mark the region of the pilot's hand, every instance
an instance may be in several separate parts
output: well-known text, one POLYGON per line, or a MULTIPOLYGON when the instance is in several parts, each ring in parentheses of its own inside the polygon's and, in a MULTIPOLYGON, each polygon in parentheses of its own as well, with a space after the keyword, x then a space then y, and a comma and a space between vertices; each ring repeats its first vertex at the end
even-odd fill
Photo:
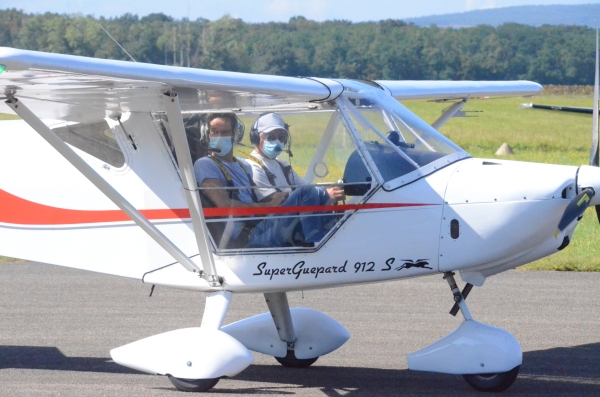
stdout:
POLYGON ((329 196, 332 202, 336 202, 341 201, 346 199, 346 196, 343 189, 337 186, 335 186, 326 189, 329 196))

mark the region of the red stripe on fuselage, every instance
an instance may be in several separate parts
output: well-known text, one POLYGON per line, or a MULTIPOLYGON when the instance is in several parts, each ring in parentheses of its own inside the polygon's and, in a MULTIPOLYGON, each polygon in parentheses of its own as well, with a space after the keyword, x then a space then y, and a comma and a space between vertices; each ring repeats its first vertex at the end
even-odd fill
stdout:
MULTIPOLYGON (((5 223, 27 225, 58 225, 75 224, 104 223, 132 221, 122 210, 79 210, 59 208, 36 203, 19 197, 0 189, 0 222, 5 223)), ((145 217, 152 220, 179 219, 190 218, 190 214, 188 209, 159 209, 155 210, 139 210, 145 217)))
MULTIPOLYGON (((0 189, 0 223, 27 225, 62 225, 121 222, 132 221, 122 210, 78 210, 53 207, 26 200, 0 189)), ((310 212, 324 212, 369 209, 378 209, 427 206, 431 204, 392 203, 369 203, 365 204, 356 204, 312 206, 247 207, 231 208, 207 208, 203 211, 206 218, 216 217, 240 216, 305 213, 310 212)), ((189 209, 161 209, 139 210, 140 213, 150 220, 189 219, 190 215, 189 209)))

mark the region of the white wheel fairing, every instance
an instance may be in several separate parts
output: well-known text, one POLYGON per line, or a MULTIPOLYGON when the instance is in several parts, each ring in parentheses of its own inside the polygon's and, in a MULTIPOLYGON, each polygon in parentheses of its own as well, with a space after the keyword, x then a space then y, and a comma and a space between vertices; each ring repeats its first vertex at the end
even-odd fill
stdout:
POLYGON ((422 349, 407 356, 409 369, 421 371, 445 373, 450 374, 480 374, 501 373, 509 371, 522 364, 522 352, 519 342, 507 331, 472 320, 465 321, 454 331, 445 337, 422 349))
POLYGON ((253 356, 240 342, 222 331, 197 328, 186 328, 155 335, 111 350, 110 355, 116 363, 134 369, 152 374, 169 375, 182 379, 213 379, 225 376, 235 376, 253 363, 253 356))
MULTIPOLYGON (((341 347, 350 337, 349 332, 338 322, 325 314, 315 310, 306 308, 292 308, 290 311, 297 338, 294 349, 295 359, 311 359, 327 354, 341 347)), ((285 357, 287 353, 287 344, 280 339, 271 314, 267 313, 255 316, 224 326, 221 330, 235 338, 251 350, 276 357, 285 357)))

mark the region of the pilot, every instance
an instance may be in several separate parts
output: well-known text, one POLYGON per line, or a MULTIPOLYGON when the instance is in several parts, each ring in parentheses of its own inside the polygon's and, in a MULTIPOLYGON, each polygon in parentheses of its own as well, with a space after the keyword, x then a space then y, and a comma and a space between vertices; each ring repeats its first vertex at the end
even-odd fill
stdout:
MULTIPOLYGON (((197 182, 202 189, 201 193, 209 204, 215 207, 266 207, 289 206, 319 206, 320 198, 316 189, 310 187, 297 189, 293 193, 276 191, 266 196, 258 197, 252 177, 252 169, 248 163, 233 156, 234 131, 237 124, 237 117, 232 113, 214 113, 207 116, 208 132, 208 150, 212 155, 196 160, 194 167, 197 182)), ((302 245, 310 246, 323 238, 325 234, 320 217, 308 216, 295 217, 285 216, 271 216, 259 222, 238 220, 228 223, 223 232, 227 235, 221 236, 219 246, 227 248, 234 248, 246 246, 255 247, 277 247, 289 244, 294 223, 299 221, 304 231, 302 245)))
MULTIPOLYGON (((252 167, 254 183, 260 188, 255 191, 259 199, 266 197, 275 192, 285 192, 290 193, 298 187, 307 186, 306 182, 295 172, 289 164, 277 158, 284 150, 290 141, 290 135, 288 126, 280 115, 276 113, 266 113, 256 119, 250 132, 250 140, 254 147, 254 151, 250 154, 254 157, 249 162, 252 167)), ((326 188, 316 187, 320 200, 320 205, 325 205, 345 200, 344 190, 337 186, 326 188)))

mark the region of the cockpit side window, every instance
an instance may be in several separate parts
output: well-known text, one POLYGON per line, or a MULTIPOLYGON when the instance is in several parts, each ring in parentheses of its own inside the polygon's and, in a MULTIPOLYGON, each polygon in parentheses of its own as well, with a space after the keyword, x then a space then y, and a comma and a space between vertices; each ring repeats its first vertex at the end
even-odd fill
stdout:
POLYGON ((397 132, 397 127, 393 122, 371 98, 362 98, 354 93, 340 99, 340 105, 347 109, 346 116, 358 134, 365 150, 374 163, 376 170, 383 181, 391 180, 418 169, 419 165, 402 150, 410 146, 402 135, 397 132))
POLYGON ((120 168, 124 166, 125 162, 125 158, 116 138, 111 129, 105 120, 89 123, 81 123, 69 124, 53 128, 53 131, 65 142, 116 168, 120 168))
POLYGON ((394 100, 390 102, 387 112, 398 127, 399 131, 403 131, 403 135, 414 144, 414 148, 422 152, 436 152, 443 156, 461 151, 462 149, 415 115, 400 103, 394 100))
MULTIPOLYGON (((183 118, 185 130, 192 161, 193 163, 198 159, 207 155, 206 146, 202 139, 203 117, 203 113, 186 113, 183 118)), ((172 137, 168 117, 165 113, 153 113, 152 115, 155 123, 166 145, 169 149, 174 160, 176 161, 176 155, 172 140, 172 137)))
MULTIPOLYGON (((274 160, 256 155, 256 139, 250 140, 250 134, 233 147, 233 162, 206 148, 207 140, 202 138, 204 120, 195 120, 194 115, 184 114, 184 122, 197 179, 208 231, 215 251, 224 254, 253 251, 274 252, 302 251, 315 249, 325 241, 354 210, 353 204, 360 202, 366 193, 377 187, 376 181, 364 164, 362 155, 357 149, 357 139, 349 132, 347 124, 334 104, 307 105, 298 109, 276 111, 277 115, 283 119, 289 132, 284 149, 274 160), (270 205, 274 193, 286 195, 284 201, 270 205), (201 145, 193 147, 197 141, 201 145)), ((176 168, 177 162, 174 153, 168 119, 164 114, 154 114, 154 120, 173 156, 176 168)), ((236 113, 239 123, 252 126, 254 122, 265 111, 253 109, 236 113)), ((207 113, 196 113, 202 116, 207 113)))
POLYGON ((413 114, 392 98, 384 94, 358 90, 347 89, 338 100, 342 108, 346 110, 346 116, 356 131, 363 143, 363 149, 374 163, 376 170, 382 180, 386 182, 408 175, 413 175, 409 180, 419 176, 420 169, 450 154, 461 152, 459 148, 413 114))

